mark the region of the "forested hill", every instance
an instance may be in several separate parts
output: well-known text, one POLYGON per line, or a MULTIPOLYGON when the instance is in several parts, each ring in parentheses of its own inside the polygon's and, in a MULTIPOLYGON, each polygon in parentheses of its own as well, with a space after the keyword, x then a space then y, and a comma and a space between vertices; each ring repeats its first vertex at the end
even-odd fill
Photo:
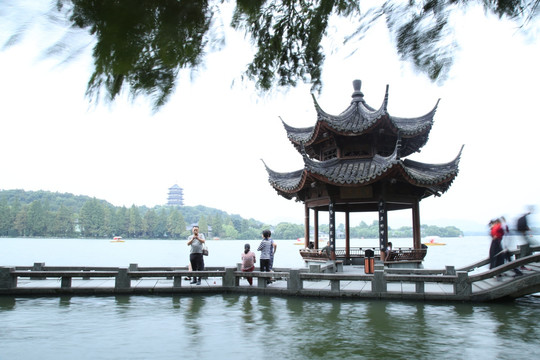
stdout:
POLYGON ((115 236, 134 238, 162 238, 184 239, 190 234, 189 227, 197 222, 206 235, 209 229, 213 230, 211 236, 236 239, 258 239, 265 223, 251 219, 247 220, 237 215, 230 215, 224 211, 203 206, 184 206, 180 207, 158 206, 151 208, 145 206, 117 207, 105 201, 85 196, 44 191, 0 190, 0 236, 86 237, 107 238, 115 236))
MULTIPOLYGON (((208 236, 226 239, 259 239, 263 229, 272 229, 274 239, 295 239, 304 236, 304 224, 281 223, 276 225, 268 224, 252 219, 245 219, 238 215, 231 215, 224 211, 203 206, 184 206, 180 207, 158 206, 151 208, 145 206, 117 207, 105 201, 86 196, 44 191, 0 190, 0 236, 21 237, 65 237, 110 238, 117 236, 128 238, 167 239, 184 239, 189 235, 192 224, 199 224, 200 230, 208 236)), ((422 236, 456 237, 464 234, 461 230, 452 226, 443 228, 435 226, 422 225, 422 236)), ((353 238, 378 238, 378 223, 369 224, 362 222, 356 226, 351 226, 350 233, 353 238)), ((412 237, 412 227, 402 227, 398 229, 389 229, 389 237, 412 237)), ((322 224, 318 227, 320 232, 328 232, 328 225, 322 224)), ((338 236, 343 234, 344 224, 338 224, 338 236)))
MULTIPOLYGON (((14 206, 18 203, 21 205, 28 205, 35 201, 40 201, 43 205, 47 205, 50 211, 58 211, 61 205, 75 212, 79 212, 85 202, 92 199, 91 197, 82 195, 75 195, 68 193, 63 193, 44 191, 4 190, 0 190, 0 201, 7 201, 7 204, 14 206)), ((103 204, 112 205, 103 200, 102 199, 103 204)))

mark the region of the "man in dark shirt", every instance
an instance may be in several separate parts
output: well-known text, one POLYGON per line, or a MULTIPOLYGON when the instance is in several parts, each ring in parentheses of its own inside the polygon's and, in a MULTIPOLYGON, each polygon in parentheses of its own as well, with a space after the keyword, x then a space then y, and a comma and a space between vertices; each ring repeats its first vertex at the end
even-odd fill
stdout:
POLYGON ((328 241, 326 246, 322 248, 319 252, 319 254, 325 253, 329 258, 331 256, 332 248, 331 243, 332 242, 328 241))

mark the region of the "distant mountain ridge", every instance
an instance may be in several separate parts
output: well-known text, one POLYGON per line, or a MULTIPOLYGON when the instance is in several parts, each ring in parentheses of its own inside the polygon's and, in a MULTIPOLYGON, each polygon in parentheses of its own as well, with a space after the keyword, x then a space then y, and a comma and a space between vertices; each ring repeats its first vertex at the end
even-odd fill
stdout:
MULTIPOLYGON (((63 205, 74 212, 79 212, 87 201, 92 200, 96 200, 101 203, 112 208, 123 207, 126 206, 116 206, 103 199, 98 199, 84 195, 76 195, 69 193, 63 193, 40 190, 38 191, 27 191, 19 189, 13 190, 0 190, 0 201, 6 200, 9 205, 12 205, 17 202, 21 205, 28 205, 35 201, 40 201, 48 206, 49 210, 56 211, 63 205)), ((213 208, 206 207, 201 205, 195 206, 181 206, 185 208, 194 208, 198 216, 202 213, 219 213, 226 214, 225 211, 213 208)), ((146 212, 150 208, 144 205, 136 207, 146 212)), ((169 206, 163 205, 158 205, 152 208, 157 209, 169 206)), ((189 221, 193 222, 197 221, 189 221)))
MULTIPOLYGON (((40 190, 36 191, 27 191, 20 189, 16 189, 12 190, 0 190, 0 202, 4 199, 11 205, 18 201, 22 205, 28 205, 34 201, 38 200, 48 204, 50 210, 55 211, 59 209, 60 205, 63 205, 71 210, 78 212, 81 209, 85 202, 92 199, 92 197, 81 195, 76 195, 69 193, 63 193, 40 190)), ((98 200, 111 206, 113 205, 104 200, 98 200)))

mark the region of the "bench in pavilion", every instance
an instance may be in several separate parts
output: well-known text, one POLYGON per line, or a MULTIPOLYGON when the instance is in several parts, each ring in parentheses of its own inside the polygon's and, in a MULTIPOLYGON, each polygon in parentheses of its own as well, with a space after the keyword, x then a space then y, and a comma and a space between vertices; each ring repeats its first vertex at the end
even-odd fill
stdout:
MULTIPOLYGON (((389 267, 419 267, 426 255, 428 249, 397 248, 389 253, 384 262, 385 265, 389 267)), ((346 263, 350 263, 354 265, 364 265, 365 253, 367 249, 373 251, 375 260, 380 260, 380 250, 376 248, 370 247, 363 248, 361 247, 354 247, 349 249, 349 255, 347 260, 346 248, 337 248, 335 252, 336 260, 344 261, 346 263)), ((330 257, 325 252, 319 253, 319 249, 300 249, 299 252, 303 259, 307 263, 320 262, 322 263, 330 261, 330 257)))

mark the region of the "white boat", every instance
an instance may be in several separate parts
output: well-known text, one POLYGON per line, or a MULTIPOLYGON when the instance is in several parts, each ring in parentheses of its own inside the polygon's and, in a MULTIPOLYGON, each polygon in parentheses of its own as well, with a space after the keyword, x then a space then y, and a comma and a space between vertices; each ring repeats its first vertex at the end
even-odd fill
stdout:
POLYGON ((426 241, 422 244, 429 246, 439 246, 446 245, 446 243, 440 241, 440 237, 438 236, 430 236, 425 238, 426 241))
POLYGON ((113 238, 114 239, 109 242, 125 242, 125 240, 123 240, 123 238, 119 236, 117 236, 113 238))
MULTIPOLYGON (((297 238, 297 240, 293 243, 296 245, 301 245, 305 246, 305 238, 303 237, 301 238, 297 238)), ((319 244, 324 244, 325 246, 329 238, 322 237, 324 238, 319 238, 319 244)), ((311 239, 310 242, 312 241, 311 239)))

